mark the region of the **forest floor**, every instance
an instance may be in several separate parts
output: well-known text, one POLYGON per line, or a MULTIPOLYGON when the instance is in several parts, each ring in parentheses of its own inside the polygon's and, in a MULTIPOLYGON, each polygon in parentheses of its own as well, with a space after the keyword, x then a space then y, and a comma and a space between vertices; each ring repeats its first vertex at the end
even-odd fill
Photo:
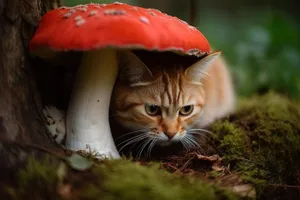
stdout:
POLYGON ((45 149, 37 145, 18 143, 4 143, 16 156, 21 161, 13 166, 4 165, 9 162, 2 159, 0 167, 0 199, 110 199, 154 199, 165 200, 170 199, 174 200, 181 199, 277 199, 300 199, 300 104, 280 95, 271 92, 264 95, 254 97, 240 101, 238 110, 230 116, 215 123, 208 129, 213 133, 201 148, 186 152, 181 152, 175 155, 153 160, 124 158, 120 160, 96 160, 93 155, 89 155, 69 152, 60 148, 55 149, 45 149))

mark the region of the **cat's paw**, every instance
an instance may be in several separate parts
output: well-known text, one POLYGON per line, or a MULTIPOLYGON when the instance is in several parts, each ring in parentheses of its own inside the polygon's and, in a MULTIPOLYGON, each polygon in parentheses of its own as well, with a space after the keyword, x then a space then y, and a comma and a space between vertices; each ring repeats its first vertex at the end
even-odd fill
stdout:
POLYGON ((65 112, 57 109, 56 107, 52 106, 45 106, 43 110, 43 113, 46 119, 46 120, 45 124, 49 132, 52 139, 59 144, 61 144, 64 140, 66 135, 65 120, 65 112))

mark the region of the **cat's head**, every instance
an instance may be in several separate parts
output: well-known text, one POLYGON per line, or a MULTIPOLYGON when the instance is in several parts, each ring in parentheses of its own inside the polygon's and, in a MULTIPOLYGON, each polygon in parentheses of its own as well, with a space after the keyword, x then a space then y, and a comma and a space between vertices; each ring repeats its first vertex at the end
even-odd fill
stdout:
POLYGON ((174 59, 181 57, 180 55, 156 59, 155 54, 153 57, 145 56, 138 56, 131 52, 124 51, 119 54, 120 72, 119 77, 115 85, 112 101, 113 112, 112 115, 122 125, 132 130, 137 130, 138 133, 150 138, 154 138, 159 143, 170 143, 174 141, 179 141, 186 136, 188 130, 194 125, 201 114, 202 109, 205 104, 205 95, 202 82, 206 75, 212 60, 219 55, 220 52, 216 52, 199 59, 179 64, 174 59))

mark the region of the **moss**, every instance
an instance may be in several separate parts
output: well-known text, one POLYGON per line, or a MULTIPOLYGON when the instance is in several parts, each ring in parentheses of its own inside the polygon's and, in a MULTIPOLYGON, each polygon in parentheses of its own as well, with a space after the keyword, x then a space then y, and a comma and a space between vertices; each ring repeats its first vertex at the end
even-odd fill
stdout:
POLYGON ((271 92, 261 97, 255 97, 242 102, 237 112, 228 119, 217 122, 212 126, 212 130, 217 134, 216 141, 216 149, 223 157, 225 162, 231 163, 231 170, 241 173, 245 180, 257 183, 263 183, 286 184, 295 185, 300 183, 296 175, 300 166, 300 108, 299 103, 293 102, 287 98, 271 92))
POLYGON ((247 142, 247 137, 242 130, 235 125, 226 121, 222 121, 224 122, 219 122, 215 123, 212 127, 212 132, 217 133, 215 139, 220 142, 219 143, 217 148, 221 150, 223 155, 225 156, 222 158, 228 161, 233 161, 240 158, 244 157, 247 152, 247 146, 248 140, 247 142))
POLYGON ((161 200, 166 199, 231 199, 237 198, 228 192, 220 189, 216 186, 204 182, 196 178, 188 177, 190 178, 175 175, 159 169, 158 165, 151 165, 147 167, 143 167, 135 163, 127 162, 122 163, 114 161, 115 162, 110 162, 110 168, 103 165, 96 170, 105 175, 105 182, 103 183, 104 191, 104 199, 110 200, 111 199, 139 199, 143 196, 143 199, 157 199, 161 200))
POLYGON ((237 199, 237 195, 233 195, 230 191, 221 188, 216 185, 202 181, 195 177, 188 177, 172 174, 160 168, 158 163, 145 166, 135 163, 129 160, 118 160, 97 162, 92 169, 85 171, 79 171, 71 169, 65 162, 64 166, 66 170, 61 177, 64 180, 58 181, 58 174, 62 161, 57 162, 53 162, 48 158, 41 161, 35 158, 30 158, 25 168, 19 170, 17 177, 18 187, 6 187, 10 189, 10 199, 46 199, 102 199, 106 200, 119 199, 168 199, 200 199, 215 200, 220 199, 224 200, 229 199, 237 199), (12 188, 15 191, 11 192, 12 188))
POLYGON ((18 199, 44 199, 46 198, 55 199, 57 178, 56 173, 56 169, 53 165, 51 158, 46 156, 41 162, 32 157, 29 158, 25 167, 19 171, 17 175, 18 179, 18 184, 19 188, 17 193, 18 199))

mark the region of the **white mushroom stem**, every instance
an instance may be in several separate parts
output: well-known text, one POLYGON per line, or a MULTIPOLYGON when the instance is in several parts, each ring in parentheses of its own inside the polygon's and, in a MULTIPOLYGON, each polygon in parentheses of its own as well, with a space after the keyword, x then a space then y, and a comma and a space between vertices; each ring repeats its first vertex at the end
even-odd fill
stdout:
POLYGON ((106 49, 86 52, 83 57, 81 65, 78 70, 77 75, 67 113, 66 127, 67 131, 66 147, 72 150, 83 150, 89 152, 94 152, 101 157, 112 158, 119 158, 120 156, 113 140, 109 123, 109 106, 113 87, 117 75, 118 67, 116 52, 114 49, 106 49))

